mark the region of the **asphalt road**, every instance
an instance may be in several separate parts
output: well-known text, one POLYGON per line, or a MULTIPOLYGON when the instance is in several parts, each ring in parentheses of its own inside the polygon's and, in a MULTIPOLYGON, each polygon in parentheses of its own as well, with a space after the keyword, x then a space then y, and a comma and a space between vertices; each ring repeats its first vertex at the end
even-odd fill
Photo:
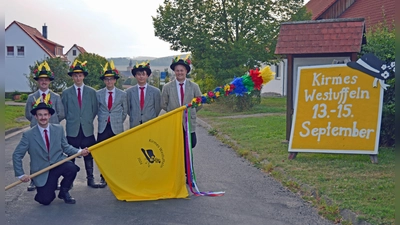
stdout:
MULTIPOLYGON (((294 224, 302 225, 311 224, 334 224, 318 216, 316 210, 298 196, 285 189, 280 183, 252 166, 245 160, 239 157, 228 147, 212 136, 209 136, 205 127, 199 126, 197 130, 198 143, 194 151, 194 165, 198 184, 200 191, 226 191, 225 195, 220 197, 198 197, 191 195, 186 199, 173 199, 153 201, 133 202, 126 202, 117 200, 108 187, 101 189, 94 189, 86 186, 83 158, 77 159, 77 163, 81 168, 70 194, 78 201, 75 205, 70 205, 57 198, 48 206, 41 205, 33 200, 35 192, 26 192, 27 182, 5 191, 5 210, 6 224, 15 225, 32 225, 77 224, 81 225, 158 224, 216 224, 220 225, 237 224, 247 224, 285 225, 294 224)), ((5 185, 11 184, 16 181, 12 166, 11 156, 22 135, 22 133, 6 136, 5 143, 5 185)), ((27 155, 24 160, 25 171, 29 171, 29 156, 27 155)), ((96 167, 95 178, 99 182, 99 172, 96 167)))

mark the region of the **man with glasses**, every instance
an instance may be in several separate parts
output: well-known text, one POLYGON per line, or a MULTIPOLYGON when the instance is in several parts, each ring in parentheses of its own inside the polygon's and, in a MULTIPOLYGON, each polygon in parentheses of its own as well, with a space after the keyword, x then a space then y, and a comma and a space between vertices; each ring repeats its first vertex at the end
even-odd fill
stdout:
MULTIPOLYGON (((126 118, 127 114, 128 107, 127 100, 127 96, 125 92, 115 87, 115 83, 119 77, 119 72, 115 67, 113 61, 111 61, 110 64, 111 69, 108 69, 108 63, 103 67, 104 74, 99 78, 105 82, 106 87, 97 91, 96 93, 98 104, 98 132, 97 141, 99 142, 103 141, 124 131, 123 124, 126 118)), ((101 175, 101 180, 99 186, 100 188, 104 188, 107 184, 103 176, 101 175)))
POLYGON ((149 62, 143 62, 134 66, 131 72, 137 81, 137 85, 134 86, 126 90, 128 101, 128 112, 130 119, 130 129, 136 126, 146 122, 158 116, 161 110, 161 93, 159 89, 155 87, 148 84, 147 81, 148 77, 152 74, 150 67, 149 62))

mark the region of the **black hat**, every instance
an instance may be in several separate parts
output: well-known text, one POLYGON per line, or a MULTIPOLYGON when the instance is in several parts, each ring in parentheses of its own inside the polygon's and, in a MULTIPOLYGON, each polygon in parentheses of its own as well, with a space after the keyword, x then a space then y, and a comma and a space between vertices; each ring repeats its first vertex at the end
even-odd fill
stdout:
POLYGON ((347 66, 365 73, 378 79, 385 80, 389 77, 390 73, 391 70, 395 71, 395 62, 393 62, 387 65, 386 63, 382 61, 373 54, 371 53, 367 53, 360 58, 355 62, 349 62, 348 61, 347 66))
POLYGON ((121 78, 119 76, 119 72, 115 67, 114 63, 111 59, 110 63, 107 62, 106 64, 103 68, 104 73, 103 74, 100 78, 102 80, 104 80, 105 77, 115 77, 113 78, 117 79, 121 78), (109 64, 111 69, 108 69, 108 64, 109 64))
POLYGON ((38 80, 40 79, 38 78, 49 78, 51 82, 53 79, 54 81, 54 74, 51 70, 47 62, 45 61, 39 65, 38 66, 34 71, 33 70, 34 75, 33 79, 38 80))
POLYGON ((146 71, 147 75, 150 76, 152 72, 150 68, 150 64, 147 60, 147 62, 143 62, 139 64, 137 62, 136 64, 133 68, 131 72, 133 76, 136 76, 136 72, 142 71, 146 71))
POLYGON ((77 73, 83 73, 85 77, 86 75, 87 77, 88 73, 86 65, 87 61, 81 62, 79 60, 75 60, 73 64, 71 65, 70 70, 68 73, 69 76, 72 76, 72 74, 77 73), (79 63, 80 65, 77 64, 79 63))
POLYGON ((172 65, 171 63, 170 67, 173 71, 174 70, 176 65, 181 65, 185 66, 186 70, 187 68, 187 73, 189 73, 191 69, 190 64, 191 64, 191 60, 189 59, 189 55, 184 59, 180 59, 179 56, 175 57, 172 61, 172 65))
POLYGON ((30 111, 32 115, 36 115, 36 111, 40 109, 47 109, 52 116, 55 112, 55 111, 52 107, 52 102, 50 100, 50 93, 48 93, 45 98, 44 100, 40 97, 34 102, 33 106, 31 111, 30 111))

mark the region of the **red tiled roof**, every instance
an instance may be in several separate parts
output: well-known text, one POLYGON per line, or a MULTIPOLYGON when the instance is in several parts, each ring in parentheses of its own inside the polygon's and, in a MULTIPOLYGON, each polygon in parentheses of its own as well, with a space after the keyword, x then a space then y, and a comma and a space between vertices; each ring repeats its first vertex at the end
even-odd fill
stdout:
POLYGON ((345 11, 339 18, 365 18, 366 29, 370 28, 370 27, 379 23, 379 22, 383 22, 383 9, 385 14, 386 20, 390 28, 395 18, 395 0, 379 0, 381 1, 373 0, 356 0, 354 4, 345 11))
POLYGON ((302 21, 282 23, 280 29, 277 45, 275 50, 275 54, 305 54, 328 53, 353 53, 360 52, 364 37, 363 38, 364 30, 364 19, 357 18, 355 19, 332 19, 312 21, 302 21))
POLYGON ((315 20, 331 6, 337 1, 335 0, 311 0, 305 5, 308 11, 311 12, 312 16, 312 20, 315 20))
POLYGON ((36 42, 49 56, 53 58, 56 57, 55 54, 45 47, 45 45, 50 45, 63 47, 65 47, 61 45, 47 39, 42 36, 42 35, 37 29, 19 22, 18 21, 14 21, 4 30, 7 30, 11 25, 15 23, 18 26, 30 37, 32 38, 32 40, 36 42))
POLYGON ((86 53, 87 52, 83 47, 79 46, 76 44, 74 44, 65 54, 65 55, 69 54, 67 53, 71 51, 73 47, 75 47, 79 50, 77 51, 80 51, 80 53, 86 53))

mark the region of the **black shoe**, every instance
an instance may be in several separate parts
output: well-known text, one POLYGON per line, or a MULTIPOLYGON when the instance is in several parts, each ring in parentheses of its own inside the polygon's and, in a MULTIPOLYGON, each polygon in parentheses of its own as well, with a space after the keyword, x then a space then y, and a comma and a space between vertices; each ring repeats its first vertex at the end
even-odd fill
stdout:
POLYGON ((31 179, 31 182, 27 188, 27 191, 33 191, 37 188, 36 187, 33 181, 31 179))
POLYGON ((61 188, 60 192, 59 193, 58 198, 63 199, 65 203, 70 204, 75 204, 76 202, 77 201, 73 198, 71 196, 68 191, 69 188, 61 188))
POLYGON ((93 188, 99 188, 99 184, 97 184, 95 183, 93 178, 88 178, 87 181, 87 185, 93 188))
POLYGON ((101 180, 98 186, 100 188, 104 188, 108 185, 107 184, 104 178, 101 176, 101 180))

